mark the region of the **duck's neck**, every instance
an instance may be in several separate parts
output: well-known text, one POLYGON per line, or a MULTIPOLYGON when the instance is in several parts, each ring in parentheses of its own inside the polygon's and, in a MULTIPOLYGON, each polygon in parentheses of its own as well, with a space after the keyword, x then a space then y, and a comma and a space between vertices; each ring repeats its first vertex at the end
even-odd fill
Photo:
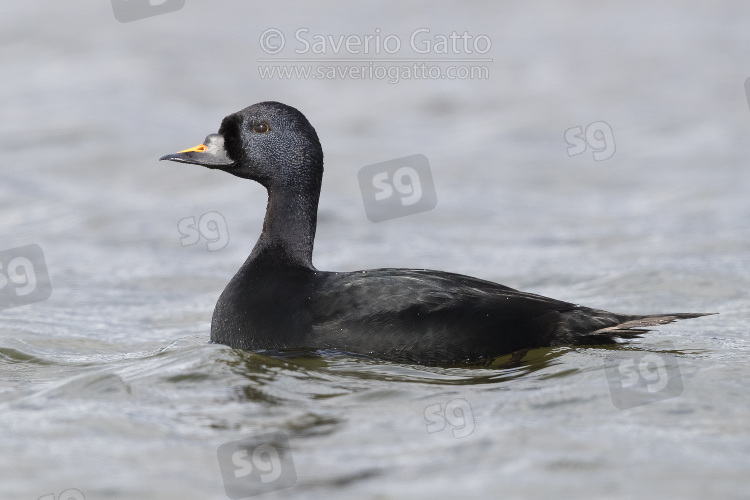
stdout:
POLYGON ((314 269, 312 262, 312 254, 317 221, 317 214, 320 191, 320 183, 313 182, 311 186, 277 187, 268 187, 268 203, 262 232, 250 256, 250 260, 276 262, 284 265, 314 269))

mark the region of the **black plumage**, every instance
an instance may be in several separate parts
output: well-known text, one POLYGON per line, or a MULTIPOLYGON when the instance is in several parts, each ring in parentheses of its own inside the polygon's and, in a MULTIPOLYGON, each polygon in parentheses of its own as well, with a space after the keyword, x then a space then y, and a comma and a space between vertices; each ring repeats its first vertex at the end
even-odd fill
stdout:
POLYGON ((649 327, 703 314, 626 315, 607 312, 516 290, 489 281, 441 271, 398 269, 381 269, 351 272, 323 272, 312 267, 312 254, 323 169, 323 153, 316 132, 301 112, 278 102, 262 102, 224 118, 218 133, 208 136, 204 146, 165 156, 161 159, 198 164, 257 181, 267 188, 269 198, 262 233, 250 256, 221 294, 212 317, 211 340, 241 349, 334 349, 365 354, 385 359, 426 364, 450 364, 471 363, 528 348, 564 345, 594 345, 615 343, 617 339, 637 336, 649 327))

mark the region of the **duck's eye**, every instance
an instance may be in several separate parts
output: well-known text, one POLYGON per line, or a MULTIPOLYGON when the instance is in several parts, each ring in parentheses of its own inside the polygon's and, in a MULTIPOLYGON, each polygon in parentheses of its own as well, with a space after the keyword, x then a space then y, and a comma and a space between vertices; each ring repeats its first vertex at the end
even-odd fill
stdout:
POLYGON ((257 133, 264 133, 269 131, 270 129, 267 123, 261 123, 259 124, 258 124, 253 127, 253 131, 257 133))

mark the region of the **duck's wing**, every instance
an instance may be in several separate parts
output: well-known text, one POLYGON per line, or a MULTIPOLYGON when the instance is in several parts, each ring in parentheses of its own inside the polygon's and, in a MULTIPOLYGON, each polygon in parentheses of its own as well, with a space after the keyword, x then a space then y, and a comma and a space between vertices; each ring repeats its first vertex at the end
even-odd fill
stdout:
POLYGON ((491 282, 457 274, 429 270, 378 269, 346 273, 323 273, 310 298, 314 337, 329 345, 390 358, 408 360, 429 358, 436 363, 453 362, 492 356, 530 347, 549 345, 563 312, 579 309, 574 304, 520 291, 491 282))

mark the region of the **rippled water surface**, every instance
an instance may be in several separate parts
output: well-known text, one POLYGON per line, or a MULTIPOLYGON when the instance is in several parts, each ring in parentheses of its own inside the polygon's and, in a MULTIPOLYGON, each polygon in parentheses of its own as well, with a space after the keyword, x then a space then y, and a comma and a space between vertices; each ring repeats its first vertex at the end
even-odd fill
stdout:
MULTIPOLYGON (((50 298, 0 311, 0 499, 74 498, 227 499, 223 473, 276 471, 263 498, 746 498, 750 489, 750 373, 749 160, 750 113, 742 85, 750 73, 750 6, 744 2, 559 2, 447 4, 388 2, 366 6, 340 2, 187 2, 182 10, 126 23, 116 21, 110 2, 9 2, 0 18, 3 105, 0 114, 0 252, 39 245, 49 274, 50 298), (318 130, 327 157, 314 262, 322 270, 349 270, 382 267, 434 268, 469 274, 560 299, 626 313, 719 312, 712 316, 660 327, 642 338, 618 346, 537 349, 475 367, 443 368, 394 364, 339 352, 243 352, 208 343, 211 313, 219 293, 246 257, 260 231, 265 203, 264 188, 217 171, 156 161, 157 157, 192 146, 217 129, 223 115, 269 98, 300 108, 318 130), (293 42, 296 29, 326 35, 396 34, 405 43, 414 30, 484 34, 491 40, 485 80, 262 79, 258 67, 277 56, 261 50, 259 39, 271 27, 293 42), (414 154, 428 157, 438 201, 435 209, 379 223, 368 221, 356 178, 360 167, 414 154), (591 150, 569 157, 565 130, 602 121, 611 129, 612 158, 596 162, 591 150), (179 221, 219 213, 224 248, 209 252, 205 241, 182 247, 179 221), (265 452, 233 465, 221 457, 222 445, 259 438, 265 452)), ((415 57, 405 50, 386 57, 415 57)))

